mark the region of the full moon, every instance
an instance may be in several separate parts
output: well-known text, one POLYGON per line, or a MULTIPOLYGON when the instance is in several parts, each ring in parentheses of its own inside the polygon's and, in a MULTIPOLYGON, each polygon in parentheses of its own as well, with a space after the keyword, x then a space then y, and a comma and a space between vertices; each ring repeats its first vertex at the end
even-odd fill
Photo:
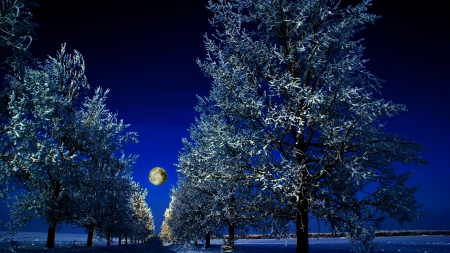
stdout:
POLYGON ((151 183, 157 186, 164 184, 167 178, 167 174, 165 170, 163 168, 159 167, 156 167, 152 169, 149 174, 149 179, 151 183))

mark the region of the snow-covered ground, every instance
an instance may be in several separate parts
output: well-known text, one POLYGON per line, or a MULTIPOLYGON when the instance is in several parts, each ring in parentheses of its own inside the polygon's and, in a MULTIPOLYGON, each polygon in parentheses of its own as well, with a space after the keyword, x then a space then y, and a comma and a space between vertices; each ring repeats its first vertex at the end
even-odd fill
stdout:
MULTIPOLYGON (((21 232, 13 236, 9 235, 5 232, 0 232, 0 252, 11 252, 9 249, 9 243, 11 239, 17 242, 19 246, 17 252, 32 252, 36 253, 49 252, 97 252, 101 253, 120 252, 134 252, 138 253, 151 252, 179 252, 181 253, 220 252, 221 240, 212 240, 212 244, 210 249, 203 249, 202 245, 189 247, 178 244, 163 244, 158 238, 154 238, 145 243, 139 244, 117 245, 116 241, 113 246, 107 247, 105 241, 96 241, 94 247, 84 247, 87 235, 83 234, 71 234, 57 233, 57 245, 55 249, 45 249, 46 233, 36 232, 21 232)), ((441 253, 446 252, 450 253, 450 236, 408 236, 406 237, 382 237, 376 238, 376 242, 382 247, 376 252, 391 253, 407 252, 432 253, 441 253)), ((236 242, 235 253, 248 253, 259 252, 263 253, 286 252, 295 252, 295 239, 282 240, 268 239, 241 239, 236 242)), ((335 253, 352 252, 352 248, 348 240, 343 238, 322 238, 320 239, 310 239, 310 248, 312 253, 335 253)))

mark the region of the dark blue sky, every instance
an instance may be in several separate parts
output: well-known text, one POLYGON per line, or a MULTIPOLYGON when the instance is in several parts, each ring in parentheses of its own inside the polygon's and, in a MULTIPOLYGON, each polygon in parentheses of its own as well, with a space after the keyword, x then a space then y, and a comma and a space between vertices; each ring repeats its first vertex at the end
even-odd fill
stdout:
MULTIPOLYGON (((134 179, 149 191, 147 199, 154 216, 157 233, 160 228, 164 212, 170 201, 169 193, 172 186, 176 185, 177 177, 175 164, 182 145, 181 138, 188 136, 187 130, 195 117, 196 94, 203 96, 208 94, 212 80, 205 77, 195 62, 196 58, 204 59, 203 34, 212 32, 208 22, 211 15, 205 7, 207 0, 185 1, 140 1, 136 0, 124 1, 110 0, 82 1, 78 0, 50 1, 36 1, 42 6, 31 9, 40 28, 36 28, 38 39, 33 42, 31 50, 34 55, 42 59, 49 55, 54 56, 62 43, 66 41, 68 50, 75 49, 82 53, 86 62, 86 73, 93 90, 98 86, 111 89, 107 104, 110 110, 118 113, 125 123, 131 124, 129 130, 139 132, 140 144, 130 144, 126 152, 141 155, 133 170, 134 179), (166 168, 169 178, 167 183, 159 187, 151 185, 147 177, 150 169, 157 166, 166 168)), ((384 1, 375 0, 370 12, 384 16, 376 24, 368 27, 362 34, 366 48, 365 58, 371 59, 367 66, 372 73, 386 81, 383 85, 383 97, 394 102, 406 104, 409 111, 392 118, 388 124, 389 131, 401 134, 424 145, 429 152, 423 156, 430 162, 429 166, 418 168, 418 173, 411 179, 411 184, 422 185, 417 196, 427 214, 421 221, 405 224, 405 229, 450 229, 450 168, 449 102, 450 44, 450 20, 443 3, 436 1, 422 1, 415 3, 409 0, 384 1)), ((383 229, 402 229, 394 223, 386 222, 383 229)))

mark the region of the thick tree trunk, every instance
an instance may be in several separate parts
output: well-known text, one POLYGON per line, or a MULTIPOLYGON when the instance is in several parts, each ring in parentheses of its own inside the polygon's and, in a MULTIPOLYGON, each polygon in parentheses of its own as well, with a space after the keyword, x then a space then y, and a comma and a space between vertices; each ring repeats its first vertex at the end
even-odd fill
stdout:
POLYGON ((235 227, 233 223, 229 223, 229 231, 228 246, 232 249, 234 250, 235 232, 235 227))
MULTIPOLYGON (((47 236, 46 248, 54 248, 55 246, 56 232, 57 222, 55 221, 49 223, 48 235, 47 236)), ((57 181, 55 185, 54 194, 54 201, 57 202, 61 192, 62 186, 61 182, 57 181)), ((54 219, 55 219, 55 211, 57 211, 53 209, 52 211, 51 209, 51 218, 54 219)))
POLYGON ((55 247, 56 231, 57 224, 55 223, 50 223, 49 226, 48 233, 47 237, 46 248, 53 248, 55 247))
POLYGON ((234 241, 235 237, 234 224, 230 223, 229 226, 229 239, 230 241, 234 241))
POLYGON ((122 245, 122 235, 119 235, 119 237, 118 241, 119 239, 118 244, 121 245, 122 245))
POLYGON ((210 232, 207 232, 205 238, 205 246, 203 247, 208 248, 210 248, 210 238, 211 240, 210 236, 210 232))
POLYGON ((297 203, 296 225, 296 241, 297 239, 296 253, 309 253, 308 229, 308 221, 309 223, 308 214, 308 204, 306 200, 297 203))
POLYGON ((87 244, 85 245, 89 246, 93 246, 94 232, 95 226, 91 221, 91 223, 88 230, 88 233, 87 244))
POLYGON ((128 244, 128 233, 126 233, 125 238, 125 244, 128 244))

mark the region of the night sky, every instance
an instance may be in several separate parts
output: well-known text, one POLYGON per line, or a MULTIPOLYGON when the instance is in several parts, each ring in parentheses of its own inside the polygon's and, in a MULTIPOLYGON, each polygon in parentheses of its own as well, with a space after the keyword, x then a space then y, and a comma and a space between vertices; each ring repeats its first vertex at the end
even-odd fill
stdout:
MULTIPOLYGON (((62 43, 66 41, 68 53, 75 49, 84 56, 86 63, 86 74, 92 90, 99 86, 112 90, 106 103, 111 111, 118 112, 118 116, 131 125, 129 131, 138 131, 140 143, 127 146, 126 152, 141 155, 133 169, 133 178, 149 191, 147 199, 153 214, 157 234, 163 220, 163 214, 170 201, 170 189, 176 185, 177 177, 175 164, 182 146, 181 138, 188 136, 188 129, 197 115, 193 108, 197 104, 196 94, 204 97, 208 94, 212 80, 204 76, 195 62, 196 58, 204 59, 206 51, 203 42, 205 33, 212 33, 208 20, 213 15, 205 8, 207 0, 184 1, 136 1, 97 0, 93 1, 66 0, 62 1, 36 1, 42 6, 31 9, 35 16, 34 21, 41 26, 36 29, 38 39, 32 42, 31 53, 42 60, 48 55, 54 56, 62 43), (157 166, 165 168, 168 173, 169 180, 162 186, 153 186, 148 179, 149 170, 157 166)), ((385 222, 382 229, 450 229, 450 163, 449 104, 446 99, 450 94, 450 49, 450 20, 443 2, 399 0, 391 1, 375 0, 370 12, 383 16, 374 25, 370 25, 360 36, 364 37, 365 58, 371 59, 366 66, 375 75, 385 80, 382 91, 384 99, 406 104, 408 111, 392 118, 387 125, 389 131, 407 136, 411 140, 422 143, 429 152, 423 156, 431 163, 423 168, 408 167, 418 172, 410 181, 412 185, 421 185, 417 198, 425 206, 421 209, 429 214, 418 221, 405 224, 403 228, 390 221, 385 222)))

